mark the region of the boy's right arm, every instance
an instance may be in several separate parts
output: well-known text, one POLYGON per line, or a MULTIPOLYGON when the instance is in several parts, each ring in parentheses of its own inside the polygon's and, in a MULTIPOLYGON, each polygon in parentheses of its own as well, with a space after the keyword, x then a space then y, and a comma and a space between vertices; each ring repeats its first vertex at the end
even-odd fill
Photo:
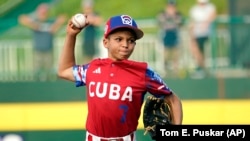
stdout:
POLYGON ((66 32, 67 32, 64 44, 59 61, 58 71, 57 73, 60 78, 65 79, 71 81, 75 81, 73 74, 73 66, 76 65, 74 52, 75 44, 77 36, 77 35, 82 29, 77 28, 73 26, 73 24, 70 19, 67 24, 67 27, 66 32))

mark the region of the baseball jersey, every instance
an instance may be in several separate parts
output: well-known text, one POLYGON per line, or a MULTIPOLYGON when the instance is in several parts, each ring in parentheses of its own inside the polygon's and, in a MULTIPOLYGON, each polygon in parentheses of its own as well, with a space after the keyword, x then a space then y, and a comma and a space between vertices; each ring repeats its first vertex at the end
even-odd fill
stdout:
POLYGON ((129 134, 136 130, 138 124, 138 120, 140 116, 141 107, 143 103, 144 97, 147 92, 157 96, 162 96, 172 94, 172 92, 163 81, 158 74, 151 69, 149 69, 147 63, 127 60, 119 61, 113 61, 107 57, 103 59, 96 59, 85 65, 77 65, 73 67, 73 72, 75 79, 77 87, 82 86, 86 86, 88 107, 88 112, 86 124, 86 130, 91 133, 97 136, 104 137, 121 137, 129 134))

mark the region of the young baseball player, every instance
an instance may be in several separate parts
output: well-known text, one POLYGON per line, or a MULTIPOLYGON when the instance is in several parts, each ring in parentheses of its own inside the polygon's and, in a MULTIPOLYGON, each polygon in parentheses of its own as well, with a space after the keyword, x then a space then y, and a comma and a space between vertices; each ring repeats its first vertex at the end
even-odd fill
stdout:
POLYGON ((59 62, 58 76, 64 79, 75 82, 75 86, 86 86, 86 90, 88 106, 88 112, 86 124, 86 141, 136 141, 135 133, 137 128, 144 96, 147 92, 158 97, 165 96, 165 98, 170 104, 173 114, 173 124, 182 124, 182 105, 180 100, 177 96, 164 82, 159 75, 150 68, 146 62, 138 62, 129 60, 129 58, 135 48, 136 42, 138 39, 142 38, 144 34, 142 30, 138 28, 136 22, 129 15, 118 15, 110 18, 106 23, 105 31, 103 39, 103 46, 108 50, 107 58, 102 58, 95 59, 86 64, 76 65, 74 51, 77 35, 84 27, 80 29, 75 27, 70 19, 68 23, 66 38, 59 62))

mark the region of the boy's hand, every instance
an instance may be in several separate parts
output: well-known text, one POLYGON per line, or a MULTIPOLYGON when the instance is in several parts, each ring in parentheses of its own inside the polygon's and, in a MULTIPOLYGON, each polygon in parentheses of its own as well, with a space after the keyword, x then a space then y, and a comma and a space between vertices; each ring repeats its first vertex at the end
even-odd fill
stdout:
MULTIPOLYGON (((67 33, 71 35, 76 35, 81 32, 81 30, 85 28, 85 27, 89 25, 89 23, 87 20, 85 26, 81 27, 83 28, 79 28, 75 26, 74 25, 72 21, 73 15, 72 18, 68 21, 67 28, 67 33)), ((87 17, 86 14, 85 16, 87 17)))

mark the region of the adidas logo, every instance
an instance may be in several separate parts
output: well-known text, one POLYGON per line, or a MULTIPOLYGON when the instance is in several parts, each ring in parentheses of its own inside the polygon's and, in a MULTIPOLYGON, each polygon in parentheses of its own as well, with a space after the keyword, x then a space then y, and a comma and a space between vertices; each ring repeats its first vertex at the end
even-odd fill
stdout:
POLYGON ((99 67, 93 71, 93 73, 100 74, 101 72, 101 68, 99 67))

